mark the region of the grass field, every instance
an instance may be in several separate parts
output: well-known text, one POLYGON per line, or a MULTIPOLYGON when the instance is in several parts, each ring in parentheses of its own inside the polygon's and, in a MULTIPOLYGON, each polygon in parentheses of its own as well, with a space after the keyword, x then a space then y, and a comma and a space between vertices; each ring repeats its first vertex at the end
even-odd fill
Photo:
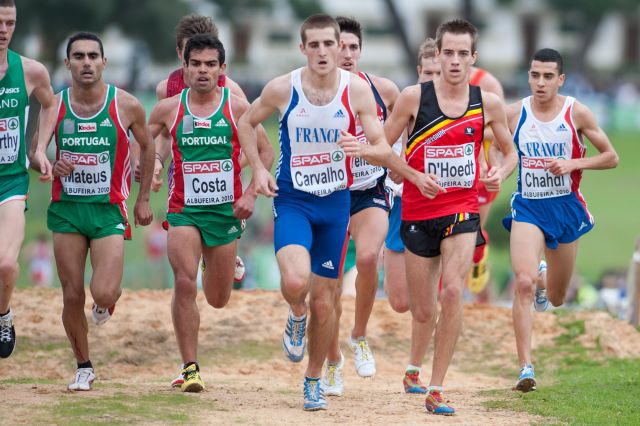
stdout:
MULTIPOLYGON (((590 210, 596 219, 596 228, 582 239, 578 256, 577 271, 594 284, 606 270, 624 268, 628 265, 636 236, 640 234, 640 223, 636 213, 640 208, 638 193, 640 186, 640 177, 637 142, 640 134, 612 134, 611 139, 621 158, 618 168, 604 171, 584 171, 582 190, 590 210)), ((501 220, 507 212, 510 195, 515 186, 515 174, 504 184, 504 188, 494 204, 488 228, 491 235, 492 248, 491 261, 495 281, 502 285, 508 280, 510 272, 508 246, 508 234, 501 225, 501 220)), ((126 244, 126 259, 124 286, 136 288, 146 285, 157 286, 147 280, 154 267, 146 262, 144 254, 143 229, 134 229, 134 240, 126 244)), ((46 231, 46 210, 50 195, 50 186, 39 183, 36 175, 32 172, 25 243, 34 238, 40 232, 46 231)), ((167 194, 166 187, 158 193, 151 196, 154 213, 163 217, 167 194)), ((263 221, 269 220, 270 202, 263 198, 259 204, 263 221)), ((277 126, 274 120, 266 127, 273 143, 277 145, 277 126)), ((137 191, 135 183, 128 203, 130 207, 130 220, 137 191)), ((26 264, 23 266, 19 282, 22 286, 27 285, 26 264)), ((586 155, 593 155, 595 150, 590 145, 586 155)), ((239 250, 244 250, 242 241, 239 250)))

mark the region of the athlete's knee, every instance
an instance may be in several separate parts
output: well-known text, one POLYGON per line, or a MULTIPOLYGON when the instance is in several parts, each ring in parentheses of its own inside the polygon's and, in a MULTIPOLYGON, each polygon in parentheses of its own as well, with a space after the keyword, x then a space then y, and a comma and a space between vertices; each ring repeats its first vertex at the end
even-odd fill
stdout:
POLYGON ((335 312, 335 308, 333 299, 332 295, 316 294, 310 301, 310 307, 312 315, 316 316, 316 321, 320 324, 326 322, 329 318, 331 314, 335 312))
POLYGON ((356 252, 356 266, 359 272, 362 271, 368 271, 375 272, 377 269, 378 253, 374 251, 369 248, 364 248, 356 252))
POLYGON ((461 305, 462 301, 463 292, 461 286, 454 285, 450 285, 443 289, 441 294, 440 299, 443 310, 454 309, 461 305))
POLYGON ((216 309, 220 309, 226 306, 230 298, 231 291, 230 286, 228 291, 205 292, 205 296, 208 304, 216 309))
POLYGON ((78 307, 78 306, 83 308, 85 303, 85 295, 84 288, 80 288, 76 290, 77 289, 66 288, 63 292, 63 305, 66 307, 78 307))
POLYGON ((174 274, 174 297, 180 299, 184 299, 195 300, 197 294, 196 281, 196 277, 195 275, 182 272, 179 271, 174 274))
POLYGON ((437 312, 437 305, 434 303, 422 303, 415 305, 411 306, 411 311, 413 319, 419 323, 431 323, 436 320, 437 312))
POLYGON ((564 301, 566 295, 566 291, 562 290, 558 290, 552 291, 554 290, 547 289, 547 296, 549 301, 554 307, 558 307, 562 305, 564 301))
POLYGON ((306 292, 308 284, 308 278, 294 271, 290 271, 282 275, 282 284, 287 293, 298 296, 306 292))
POLYGON ((399 296, 391 292, 388 296, 388 301, 390 305, 393 310, 399 313, 406 313, 409 309, 408 298, 399 296))
POLYGON ((91 291, 94 303, 100 307, 111 307, 116 303, 119 298, 121 294, 121 290, 119 286, 111 289, 96 289, 91 291))
POLYGON ((535 289, 535 278, 529 274, 520 272, 521 273, 516 273, 515 282, 515 292, 517 298, 519 296, 529 298, 533 297, 535 289))
POLYGON ((6 259, 2 259, 0 262, 0 282, 4 287, 12 286, 16 283, 14 283, 19 271, 19 267, 18 262, 12 260, 6 259))

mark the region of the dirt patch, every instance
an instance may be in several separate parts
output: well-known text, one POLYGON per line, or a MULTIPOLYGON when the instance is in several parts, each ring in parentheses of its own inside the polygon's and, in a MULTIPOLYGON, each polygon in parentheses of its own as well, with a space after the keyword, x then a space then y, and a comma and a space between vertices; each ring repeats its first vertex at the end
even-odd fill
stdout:
MULTIPOLYGON (((356 377, 352 361, 348 355, 345 370, 345 397, 331 398, 327 412, 307 413, 302 411, 302 378, 306 362, 293 364, 284 359, 279 345, 288 307, 278 292, 258 291, 234 292, 228 306, 220 311, 209 307, 201 294, 198 299, 201 315, 199 359, 207 389, 202 394, 184 396, 201 400, 198 411, 191 414, 197 423, 220 423, 281 424, 285 422, 303 422, 310 425, 337 422, 347 424, 404 424, 423 423, 517 425, 534 423, 541 420, 528 414, 486 409, 482 404, 481 390, 512 387, 516 374, 515 347, 510 310, 493 306, 465 305, 464 328, 446 381, 447 397, 459 411, 455 417, 445 419, 425 414, 422 397, 403 394, 401 380, 408 358, 410 327, 410 315, 393 313, 384 299, 376 301, 368 332, 370 344, 376 356, 378 372, 373 380, 356 377)), ((170 314, 171 291, 124 291, 112 319, 102 327, 90 326, 91 358, 98 377, 94 391, 75 396, 79 398, 118 395, 133 397, 170 392, 169 382, 178 372, 179 359, 170 314)), ((71 397, 64 389, 74 373, 75 365, 61 321, 62 299, 60 290, 30 289, 15 292, 13 305, 18 341, 16 353, 9 359, 0 361, 0 387, 3 403, 17 408, 9 412, 10 423, 27 424, 32 415, 71 397)), ((589 347, 600 345, 606 355, 618 357, 640 357, 640 334, 626 324, 600 313, 579 313, 574 318, 585 320, 586 333, 579 339, 589 347)), ((566 331, 552 314, 536 314, 533 346, 553 344, 553 339, 566 331)), ((353 320, 353 299, 345 296, 341 334, 347 336, 353 320)), ((431 356, 429 352, 422 375, 429 377, 431 356)), ((90 314, 91 299, 87 297, 86 313, 90 314)))

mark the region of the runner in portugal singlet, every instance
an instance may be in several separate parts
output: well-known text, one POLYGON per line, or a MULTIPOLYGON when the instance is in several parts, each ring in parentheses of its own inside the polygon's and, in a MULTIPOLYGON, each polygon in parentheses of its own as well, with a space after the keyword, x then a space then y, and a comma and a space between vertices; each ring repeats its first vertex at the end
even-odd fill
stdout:
POLYGON ((69 97, 69 88, 62 92, 55 129, 56 151, 56 160, 65 159, 74 164, 74 168, 69 176, 54 176, 51 204, 49 208, 48 219, 49 228, 54 232, 73 232, 82 234, 91 239, 114 234, 124 234, 126 238, 130 238, 130 228, 128 224, 125 201, 129 195, 131 174, 129 143, 127 133, 120 122, 117 105, 117 97, 118 89, 108 84, 103 108, 96 114, 90 117, 80 117, 73 111, 69 97), (96 212, 86 215, 81 212, 95 208, 96 212))
POLYGON ((337 144, 342 129, 355 135, 355 121, 349 99, 349 89, 350 73, 340 69, 340 82, 335 97, 327 104, 320 106, 309 103, 302 88, 301 69, 291 72, 291 96, 289 104, 280 118, 280 155, 276 176, 279 192, 274 201, 275 226, 274 243, 276 252, 282 247, 293 244, 304 246, 311 254, 312 273, 329 278, 337 278, 341 269, 343 247, 349 220, 349 187, 352 182, 350 162, 337 144))

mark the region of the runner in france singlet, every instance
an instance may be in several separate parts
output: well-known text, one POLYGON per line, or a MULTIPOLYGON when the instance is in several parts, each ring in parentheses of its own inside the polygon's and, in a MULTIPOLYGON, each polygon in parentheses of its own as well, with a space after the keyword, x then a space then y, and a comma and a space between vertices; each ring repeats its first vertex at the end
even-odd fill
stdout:
POLYGON ((230 93, 228 88, 221 88, 222 94, 218 108, 209 117, 197 117, 189 110, 188 99, 190 89, 183 89, 176 118, 171 130, 173 159, 175 166, 174 176, 169 195, 169 213, 194 212, 209 212, 214 211, 229 216, 233 215, 233 202, 242 196, 242 186, 240 180, 239 154, 240 150, 237 134, 236 124, 231 111, 230 93))
POLYGON ((281 151, 276 176, 280 192, 300 191, 318 196, 326 196, 336 191, 348 188, 352 182, 350 162, 337 144, 342 129, 355 135, 355 120, 349 99, 349 87, 350 73, 340 69, 340 83, 334 99, 326 105, 320 106, 311 104, 306 98, 302 88, 301 69, 296 69, 291 74, 292 92, 290 102, 280 120, 280 147, 281 151))
POLYGON ((14 175, 20 173, 26 173, 28 164, 25 139, 29 109, 27 91, 24 79, 24 74, 20 55, 9 49, 7 53, 8 67, 5 75, 0 81, 0 176, 14 175))
POLYGON ((579 192, 579 186, 582 175, 582 170, 576 170, 567 175, 556 176, 545 169, 546 163, 553 159, 566 159, 583 158, 586 150, 581 134, 576 131, 571 115, 575 99, 568 96, 559 114, 552 120, 548 122, 543 122, 536 119, 531 108, 531 97, 523 98, 520 118, 514 136, 514 140, 519 157, 518 192, 526 199, 539 199, 557 197, 567 195, 573 192, 579 192))
POLYGON ((406 151, 407 164, 416 170, 436 175, 438 184, 446 189, 447 193, 440 193, 432 200, 424 197, 413 183, 405 180, 404 184, 402 204, 402 221, 427 220, 456 213, 478 213, 478 199, 477 184, 479 175, 477 161, 483 136, 484 122, 481 91, 479 87, 469 85, 469 102, 466 112, 458 118, 448 118, 439 108, 433 82, 421 83, 421 98, 414 128, 408 139, 406 151))
POLYGON ((104 107, 94 116, 85 118, 77 116, 73 111, 69 97, 69 89, 65 89, 61 94, 55 131, 56 149, 56 159, 66 158, 76 166, 68 177, 54 177, 52 192, 52 202, 61 201, 68 201, 92 203, 106 203, 119 204, 126 200, 129 194, 131 173, 129 143, 126 131, 120 122, 117 105, 118 88, 108 84, 104 107))
MULTIPOLYGON (((384 175, 385 171, 384 167, 371 165, 365 160, 361 158, 353 158, 351 161, 351 170, 353 177, 353 182, 349 190, 363 190, 371 188, 375 186, 380 178, 384 175)), ((368 75, 359 71, 358 75, 368 83, 372 90, 376 102, 377 116, 380 122, 384 125, 387 115, 387 109, 381 96, 368 75)), ((359 117, 356 117, 356 138, 362 143, 369 144, 362 128, 359 117)))

